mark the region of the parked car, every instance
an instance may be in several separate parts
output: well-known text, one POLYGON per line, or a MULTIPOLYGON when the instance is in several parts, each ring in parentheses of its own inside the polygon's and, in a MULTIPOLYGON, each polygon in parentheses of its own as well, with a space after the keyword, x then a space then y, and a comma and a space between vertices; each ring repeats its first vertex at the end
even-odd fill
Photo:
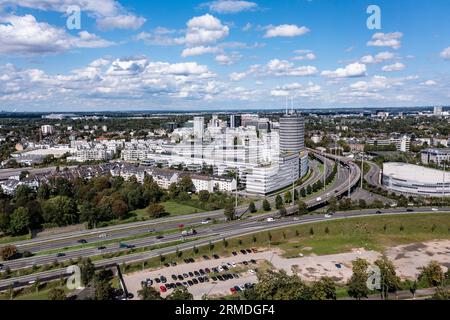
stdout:
POLYGON ((167 288, 164 286, 160 286, 160 291, 163 293, 167 292, 167 288))
POLYGON ((210 260, 210 259, 207 255, 203 255, 203 259, 206 260, 210 260))
POLYGON ((236 252, 232 252, 233 257, 234 256, 237 256, 239 254, 236 252))
POLYGON ((173 275, 171 276, 174 281, 176 281, 177 280, 177 276, 175 275, 173 275))
POLYGON ((217 260, 220 259, 220 256, 216 254, 215 255, 214 253, 213 258, 217 260))
POLYGON ((237 294, 237 292, 235 288, 233 287, 234 288, 230 288, 230 292, 233 294, 237 294))

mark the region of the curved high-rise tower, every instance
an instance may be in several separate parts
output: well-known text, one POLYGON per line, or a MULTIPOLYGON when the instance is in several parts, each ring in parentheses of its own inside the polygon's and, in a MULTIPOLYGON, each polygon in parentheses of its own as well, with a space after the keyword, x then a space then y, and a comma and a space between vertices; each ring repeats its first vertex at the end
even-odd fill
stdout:
POLYGON ((287 114, 280 118, 280 153, 285 155, 292 154, 300 154, 305 148, 305 144, 304 139, 305 131, 304 118, 300 114, 296 113, 290 113, 292 114, 287 114))

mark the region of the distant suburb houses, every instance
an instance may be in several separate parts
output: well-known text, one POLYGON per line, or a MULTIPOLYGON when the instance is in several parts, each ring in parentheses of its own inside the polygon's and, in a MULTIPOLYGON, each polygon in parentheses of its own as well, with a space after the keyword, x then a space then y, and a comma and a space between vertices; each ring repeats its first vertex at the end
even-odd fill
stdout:
POLYGON ((60 177, 68 179, 75 179, 79 177, 90 179, 96 176, 105 175, 117 176, 121 177, 125 180, 135 177, 139 183, 143 183, 146 176, 151 176, 156 183, 163 189, 168 190, 171 184, 178 183, 184 176, 190 176, 194 185, 193 192, 207 191, 211 193, 219 191, 222 192, 234 192, 237 188, 237 179, 229 177, 208 176, 162 168, 138 166, 124 163, 110 163, 100 165, 84 166, 42 174, 30 175, 21 180, 19 175, 12 176, 7 179, 0 182, 0 186, 6 194, 13 194, 19 185, 25 185, 33 189, 37 189, 41 184, 49 181, 52 179, 60 177))

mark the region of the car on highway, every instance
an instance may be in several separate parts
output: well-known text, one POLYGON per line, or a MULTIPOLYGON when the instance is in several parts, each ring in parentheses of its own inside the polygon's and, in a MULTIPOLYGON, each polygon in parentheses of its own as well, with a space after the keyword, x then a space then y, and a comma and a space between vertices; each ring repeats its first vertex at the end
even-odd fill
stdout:
POLYGON ((320 198, 319 196, 316 200, 317 202, 321 202, 322 200, 321 196, 320 198))
POLYGON ((84 239, 81 239, 77 241, 77 243, 82 244, 87 244, 88 242, 88 241, 84 239))
POLYGON ((100 246, 96 249, 100 251, 102 250, 105 250, 107 248, 104 246, 100 246))
POLYGON ((377 215, 382 214, 382 212, 378 210, 377 212, 376 210, 376 214, 379 214, 377 215))
POLYGON ((55 256, 59 258, 61 257, 65 257, 67 255, 64 253, 59 253, 55 256))
POLYGON ((432 208, 433 213, 434 212, 438 212, 440 210, 437 208, 432 208))
POLYGON ((120 243, 119 245, 120 249, 132 249, 136 247, 134 245, 130 245, 125 243, 120 243))
POLYGON ((409 208, 405 211, 410 212, 414 212, 414 209, 409 208))
POLYGON ((200 223, 203 225, 205 225, 209 224, 210 221, 204 220, 200 223))
POLYGON ((326 213, 325 218, 329 219, 327 218, 331 218, 334 216, 331 214, 327 214, 326 213))
POLYGON ((158 240, 164 239, 164 236, 160 235, 159 235, 155 238, 158 240))

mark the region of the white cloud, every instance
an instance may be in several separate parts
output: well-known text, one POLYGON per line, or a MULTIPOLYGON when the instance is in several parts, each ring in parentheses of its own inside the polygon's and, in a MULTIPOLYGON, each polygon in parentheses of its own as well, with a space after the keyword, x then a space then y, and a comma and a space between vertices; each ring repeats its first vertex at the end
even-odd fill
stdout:
POLYGON ((382 69, 382 71, 387 72, 392 72, 404 70, 406 66, 402 63, 398 62, 397 63, 390 65, 384 66, 382 69))
POLYGON ((437 82, 433 80, 428 80, 426 81, 421 83, 421 85, 428 86, 436 86, 437 84, 437 82))
POLYGON ((165 97, 169 99, 173 98, 196 99, 204 99, 207 95, 212 97, 220 93, 219 88, 221 84, 215 80, 216 75, 210 71, 208 67, 194 62, 173 64, 159 61, 151 61, 145 57, 110 60, 106 59, 97 59, 84 68, 73 70, 69 74, 49 75, 42 70, 34 69, 21 70, 11 65, 0 67, 0 101, 32 101, 39 98, 39 104, 52 98, 56 103, 71 104, 75 107, 100 99, 116 100, 121 99, 129 103, 131 99, 141 99, 145 102, 149 98, 165 97))
POLYGON ((216 47, 212 47, 208 46, 209 47, 202 46, 198 46, 200 47, 196 47, 188 48, 184 49, 182 53, 182 57, 197 56, 203 55, 206 54, 216 53, 220 51, 220 49, 216 47))
POLYGON ((215 59, 216 62, 222 65, 232 65, 239 61, 241 59, 241 55, 238 54, 238 53, 234 53, 230 55, 226 54, 221 54, 216 56, 215 59))
POLYGON ((297 97, 310 98, 315 96, 321 92, 321 86, 315 84, 310 81, 306 86, 299 83, 295 83, 287 84, 282 86, 278 86, 272 90, 271 89, 270 95, 276 97, 287 97, 285 96, 297 97))
POLYGON ((394 49, 399 49, 401 46, 401 40, 403 36, 403 33, 399 32, 395 32, 393 33, 375 33, 372 38, 372 40, 367 43, 368 46, 383 47, 391 47, 394 49))
POLYGON ((265 72, 270 75, 279 76, 308 76, 316 74, 318 71, 316 67, 312 66, 303 66, 297 67, 291 62, 284 60, 274 59, 269 61, 265 67, 265 72))
POLYGON ((127 11, 118 1, 114 0, 39 0, 0 0, 0 10, 4 7, 9 7, 16 8, 17 6, 21 7, 46 11, 54 11, 62 13, 66 13, 67 9, 71 6, 75 5, 80 7, 82 12, 96 19, 98 26, 107 29, 137 29, 146 21, 145 18, 137 16, 127 11))
POLYGON ((311 61, 316 59, 316 55, 312 52, 309 50, 298 50, 294 52, 299 55, 295 57, 294 56, 293 60, 300 61, 307 60, 311 61))
POLYGON ((110 17, 106 17, 98 19, 97 22, 98 27, 103 30, 122 29, 131 29, 135 30, 140 28, 146 21, 146 19, 142 17, 138 17, 130 14, 120 15, 110 17))
POLYGON ((247 73, 243 72, 242 73, 234 72, 229 75, 230 80, 235 81, 239 81, 246 77, 247 75, 247 73))
POLYGON ((381 52, 374 56, 370 55, 367 55, 361 58, 360 61, 361 63, 365 64, 369 64, 382 63, 382 62, 391 60, 397 57, 397 55, 391 52, 381 52))
POLYGON ((220 20, 213 16, 209 14, 202 15, 204 16, 195 17, 188 21, 187 25, 188 29, 185 37, 182 42, 186 44, 191 46, 216 42, 228 36, 229 32, 229 27, 222 24, 220 20))
POLYGON ((233 14, 238 13, 244 11, 254 10, 258 8, 257 3, 248 1, 236 0, 219 0, 211 2, 204 4, 212 11, 221 14, 233 14))
POLYGON ((448 60, 450 60, 450 47, 449 47, 445 49, 441 52, 440 56, 445 59, 448 60))
POLYGON ((367 72, 367 68, 365 64, 358 63, 348 64, 345 68, 339 68, 334 71, 324 71, 320 74, 323 76, 331 78, 342 78, 361 77, 366 76, 367 72))
POLYGON ((291 37, 300 36, 305 34, 309 32, 310 30, 306 27, 305 26, 299 27, 296 25, 289 25, 285 24, 283 25, 275 26, 271 26, 267 27, 267 30, 265 36, 266 38, 281 37, 291 37))
POLYGON ((10 15, 5 17, 0 18, 0 53, 7 54, 34 55, 32 54, 50 54, 62 52, 74 48, 91 48, 106 47, 114 44, 113 43, 102 39, 97 36, 86 31, 81 31, 78 38, 66 33, 65 29, 60 29, 52 26, 47 23, 36 21, 35 17, 31 15, 19 16, 10 15))

